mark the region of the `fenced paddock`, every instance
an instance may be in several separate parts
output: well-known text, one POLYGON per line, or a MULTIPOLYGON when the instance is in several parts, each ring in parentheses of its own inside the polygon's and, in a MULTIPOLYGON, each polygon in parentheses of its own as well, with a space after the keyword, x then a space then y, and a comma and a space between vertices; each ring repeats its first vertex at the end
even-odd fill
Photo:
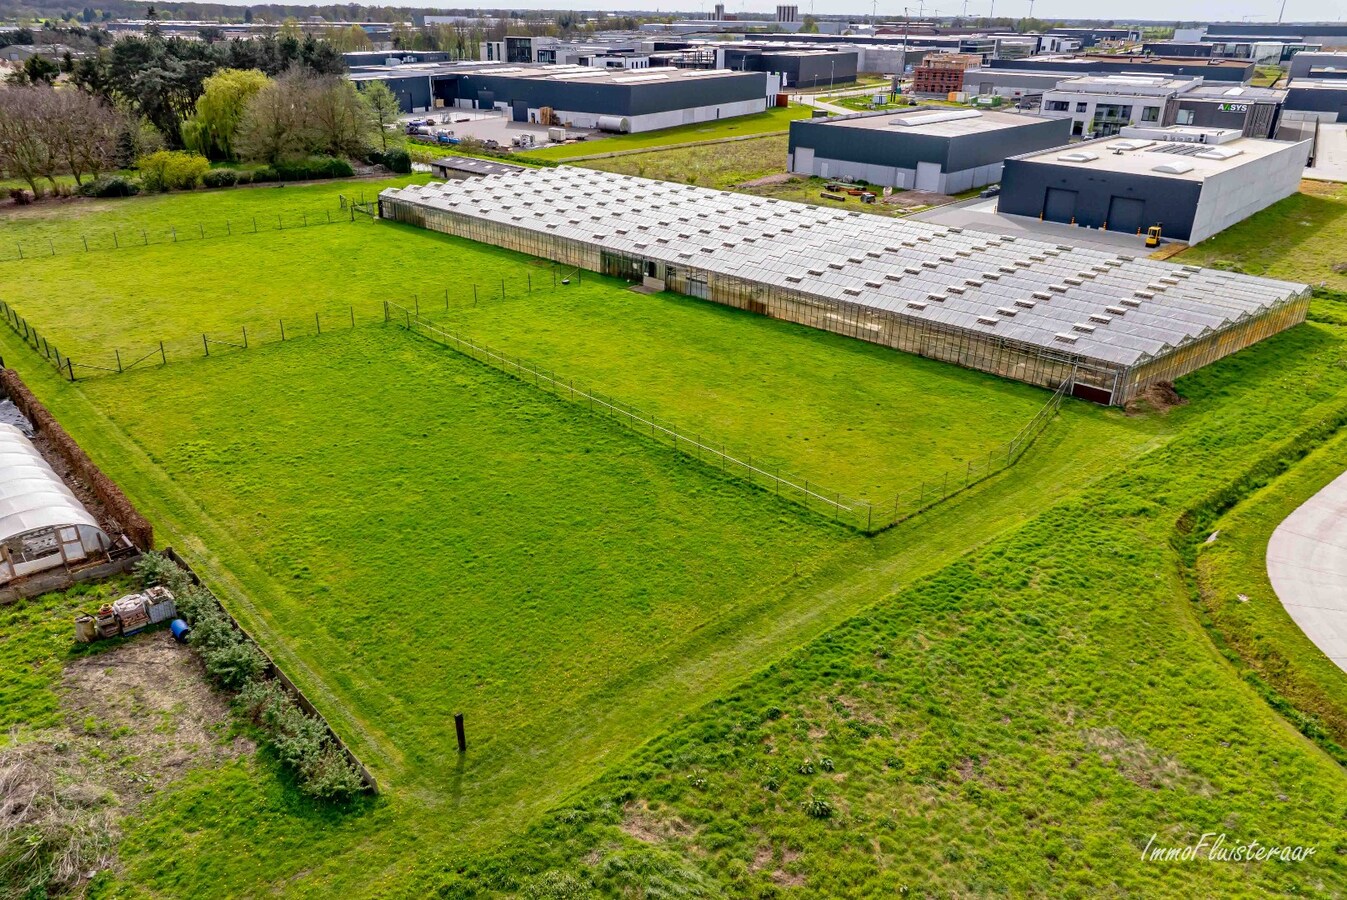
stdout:
POLYGON ((1016 380, 1054 389, 1070 377, 1074 394, 1103 404, 1124 405, 1154 381, 1175 379, 1304 320, 1310 299, 1307 285, 1120 256, 1101 251, 876 217, 562 166, 461 182, 386 190, 380 197, 381 216, 551 259, 1016 380))
POLYGON ((416 310, 394 303, 385 303, 385 320, 566 400, 578 404, 730 476, 869 534, 903 521, 1016 464, 1055 416, 1074 383, 1068 376, 1047 399, 1043 406, 1011 440, 988 451, 986 458, 969 459, 962 467, 941 471, 909 489, 882 500, 851 497, 829 487, 826 478, 808 477, 762 465, 760 456, 756 464, 753 453, 705 440, 699 432, 657 417, 550 368, 483 343, 454 328, 427 321, 416 310))
POLYGON ((11 242, 0 243, 0 262, 38 261, 51 258, 126 250, 170 244, 183 244, 242 237, 267 232, 292 230, 317 226, 367 221, 371 214, 370 203, 341 197, 338 208, 319 206, 303 209, 288 209, 262 214, 184 221, 147 227, 129 226, 91 229, 77 233, 15 239, 11 242))

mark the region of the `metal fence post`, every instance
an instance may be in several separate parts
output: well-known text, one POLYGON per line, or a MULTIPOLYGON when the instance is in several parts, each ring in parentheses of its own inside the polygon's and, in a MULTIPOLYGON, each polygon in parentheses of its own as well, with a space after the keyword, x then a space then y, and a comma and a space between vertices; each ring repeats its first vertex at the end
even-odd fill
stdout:
POLYGON ((166 355, 164 347, 164 342, 161 340, 159 343, 161 354, 161 364, 166 366, 166 355))
POLYGON ((205 356, 209 357, 209 346, 207 338, 204 332, 202 335, 203 345, 205 352, 205 356))

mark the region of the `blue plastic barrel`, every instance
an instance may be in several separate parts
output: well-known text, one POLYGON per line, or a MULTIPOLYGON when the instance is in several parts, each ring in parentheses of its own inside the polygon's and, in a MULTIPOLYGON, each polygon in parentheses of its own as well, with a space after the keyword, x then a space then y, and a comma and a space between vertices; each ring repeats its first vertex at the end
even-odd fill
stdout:
POLYGON ((185 620, 178 618, 171 621, 170 628, 173 638, 180 643, 185 643, 190 632, 191 628, 185 620))

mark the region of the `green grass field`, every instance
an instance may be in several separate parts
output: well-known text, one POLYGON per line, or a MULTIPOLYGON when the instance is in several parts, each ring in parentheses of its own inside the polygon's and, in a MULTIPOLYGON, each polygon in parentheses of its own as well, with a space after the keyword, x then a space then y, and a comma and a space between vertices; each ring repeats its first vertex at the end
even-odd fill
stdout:
POLYGON ((788 107, 774 107, 765 112, 718 121, 679 126, 654 131, 600 138, 536 150, 522 155, 526 159, 561 161, 607 153, 660 147, 685 143, 702 143, 752 135, 787 131, 792 120, 810 117, 812 110, 809 106, 793 105, 788 107))
POLYGON ((223 558, 240 585, 232 606, 314 693, 394 797, 433 797, 459 825, 436 829, 443 839, 480 844, 517 806, 534 807, 581 781, 600 758, 685 701, 684 665, 762 616, 786 615, 808 595, 800 589, 860 540, 728 481, 451 353, 383 325, 88 384, 79 389, 127 445, 154 464, 153 475, 133 488, 139 500, 163 511, 223 558), (454 766, 452 714, 466 713, 475 752, 454 766))
POLYGON ((1284 610, 1269 581, 1266 566, 1266 550, 1273 531, 1296 507, 1347 470, 1347 436, 1339 436, 1216 522, 1217 540, 1199 547, 1197 570, 1201 599, 1215 631, 1262 678, 1319 725, 1333 742, 1347 748, 1347 681, 1340 668, 1319 651, 1284 610))
MULTIPOLYGON (((91 254, 98 266, 72 265, 85 257, 58 257, 0 263, 7 298, 44 337, 75 360, 76 375, 102 375, 90 366, 113 368, 151 354, 143 365, 157 363, 160 339, 170 360, 198 359, 206 353, 201 335, 241 345, 245 326, 250 344, 279 341, 284 318, 287 338, 359 325, 382 321, 384 299, 421 307, 424 316, 453 323, 506 352, 540 362, 609 395, 774 468, 814 481, 830 490, 883 503, 981 459, 1012 437, 1048 399, 1042 390, 676 295, 642 296, 627 290, 624 282, 591 275, 554 289, 552 267, 523 255, 395 223, 360 221, 91 254)), ((244 193, 183 196, 183 204, 111 205, 86 217, 155 224, 178 212, 215 218, 234 215, 239 201, 254 201, 244 193)), ((44 218, 16 222, 18 232, 56 225, 44 218)))
MULTIPOLYGON (((396 332, 367 330, 135 376, 147 384, 171 378, 188 398, 165 411, 121 412, 110 381, 71 386, 42 379, 58 411, 103 457, 172 539, 183 536, 200 567, 253 622, 390 788, 374 810, 344 817, 309 808, 249 764, 194 776, 126 826, 127 869, 94 895, 174 894, 205 883, 212 897, 285 882, 287 894, 456 895, 469 885, 521 896, 640 893, 645 885, 696 897, 753 894, 796 883, 815 895, 861 895, 898 889, 1084 896, 1102 893, 1229 895, 1306 887, 1330 893, 1344 886, 1333 823, 1344 814, 1342 773, 1232 676, 1193 616, 1168 541, 1179 509, 1343 402, 1345 329, 1315 324, 1278 338, 1181 383, 1191 405, 1145 420, 1151 436, 1053 431, 1020 470, 881 537, 838 544, 839 555, 752 615, 698 631, 695 654, 672 653, 634 675, 588 694, 606 710, 600 724, 533 719, 524 697, 490 675, 508 672, 561 706, 575 680, 533 682, 513 651, 547 612, 541 602, 496 639, 496 655, 470 685, 442 688, 439 676, 467 665, 413 623, 436 617, 406 608, 460 592, 433 577, 445 564, 495 598, 495 585, 570 566, 518 550, 461 570, 466 554, 434 541, 417 553, 419 582, 371 585, 370 572, 390 572, 328 526, 341 521, 341 497, 314 502, 312 480, 334 486, 390 464, 352 436, 324 449, 302 379, 331 377, 371 348, 389 357, 410 421, 389 404, 343 422, 382 444, 409 440, 416 460, 475 424, 427 415, 422 393, 443 404, 452 357, 396 332), (1137 858, 1151 832, 1177 844, 1213 828, 1247 840, 1317 844, 1325 856, 1305 869, 1142 866, 1137 858), (483 710, 469 707, 471 760, 459 771, 432 722, 464 693, 498 698, 527 734, 481 735, 483 710), (735 689, 735 684, 797 642, 823 636, 735 689), (358 597, 399 598, 391 624, 358 597), (515 840, 500 843, 551 805, 561 810, 515 840), (325 619, 318 611, 336 609, 383 636, 325 619), (236 429, 238 411, 264 423, 256 439, 236 429), (825 821, 805 812, 811 798, 829 804, 825 821), (185 419, 214 431, 174 435, 185 419), (223 425, 202 410, 228 409, 223 425), (678 714, 714 701, 679 724, 678 714)), ((439 487, 423 478, 411 517, 482 480, 456 475, 465 442, 454 441, 439 487)), ((407 496, 389 472, 390 487, 365 492, 358 507, 361 533, 398 525, 384 498, 407 496)), ((517 411, 536 405, 563 419, 571 409, 506 381, 517 411)), ((631 531, 606 508, 604 533, 629 550, 631 531)), ((622 611, 603 610, 604 640, 589 653, 619 639, 622 611)), ((348 399, 373 408, 386 393, 372 382, 348 399)), ((725 505, 753 521, 752 498, 726 496, 725 505)), ((639 547, 652 547, 650 512, 642 511, 639 547)), ((685 468, 668 458, 649 463, 670 478, 685 468)), ((510 489, 495 468, 486 496, 510 489)), ((798 535, 795 516, 784 516, 777 534, 798 535)), ((500 534, 477 516, 469 534, 500 534)), ((503 446, 494 416, 488 443, 503 446)))
MULTIPOLYGON (((1257 585, 1259 543, 1281 515, 1344 465, 1342 437, 1307 437, 1347 408, 1347 317, 1332 294, 1315 300, 1310 322, 1179 381, 1187 405, 1133 416, 1072 401, 1016 467, 874 538, 863 538, 557 398, 381 321, 377 301, 419 295, 423 313, 671 420, 801 470, 824 469, 862 494, 910 481, 939 457, 962 458, 1019 426, 1047 399, 1039 390, 682 297, 639 295, 598 276, 552 291, 550 270, 524 257, 386 223, 346 224, 0 265, 8 299, 64 348, 148 341, 165 322, 190 333, 311 313, 320 304, 369 304, 360 325, 203 358, 183 347, 172 365, 70 383, 3 327, 0 352, 271 653, 381 780, 381 797, 341 810, 305 801, 265 752, 189 772, 120 824, 119 866, 95 879, 90 897, 401 896, 1333 896, 1347 893, 1347 777, 1330 756, 1345 685, 1257 585), (1183 846, 1205 833, 1318 848, 1308 863, 1144 863, 1146 841, 1183 846), (1230 536, 1200 551, 1196 584, 1189 582, 1183 516, 1271 459, 1290 468, 1220 520, 1230 536), (547 290, 472 303, 471 283, 536 274, 547 290), (467 714, 469 754, 454 752, 453 713, 467 714), (1246 582, 1252 604, 1230 604, 1246 582)), ((41 729, 61 716, 49 688, 61 665, 65 606, 0 611, 0 657, 32 668, 0 675, 5 723, 41 729)), ((191 215, 230 218, 269 207, 240 190, 67 207, 9 217, 5 234, 73 236, 92 222, 161 225, 191 215)), ((1313 214, 1279 258, 1233 230, 1220 259, 1285 277, 1333 258, 1340 196, 1289 200, 1263 217, 1278 227, 1313 214)), ((273 195, 333 205, 329 186, 273 195)))
POLYGON ((1347 186, 1333 183, 1304 181, 1302 191, 1184 252, 1176 261, 1230 268, 1256 275, 1296 280, 1314 285, 1320 284, 1339 292, 1347 292, 1347 186))
MULTIPOLYGON (((1049 398, 1045 391, 804 327, 674 294, 646 295, 622 290, 600 298, 591 293, 550 293, 538 299, 455 307, 423 314, 445 321, 484 342, 537 361, 713 442, 752 453, 757 463, 808 477, 832 490, 883 502, 925 480, 961 471, 1013 437, 1049 398)), ((1096 412, 1100 427, 1132 428, 1121 413, 1096 412)))

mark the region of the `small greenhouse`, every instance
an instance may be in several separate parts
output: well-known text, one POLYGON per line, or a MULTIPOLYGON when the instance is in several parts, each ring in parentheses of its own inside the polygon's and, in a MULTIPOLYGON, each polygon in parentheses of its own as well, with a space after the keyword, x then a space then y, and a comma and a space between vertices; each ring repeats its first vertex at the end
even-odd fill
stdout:
POLYGON ((109 537, 20 429, 12 425, 0 423, 0 584, 29 574, 78 562, 107 551, 111 543, 109 537))

